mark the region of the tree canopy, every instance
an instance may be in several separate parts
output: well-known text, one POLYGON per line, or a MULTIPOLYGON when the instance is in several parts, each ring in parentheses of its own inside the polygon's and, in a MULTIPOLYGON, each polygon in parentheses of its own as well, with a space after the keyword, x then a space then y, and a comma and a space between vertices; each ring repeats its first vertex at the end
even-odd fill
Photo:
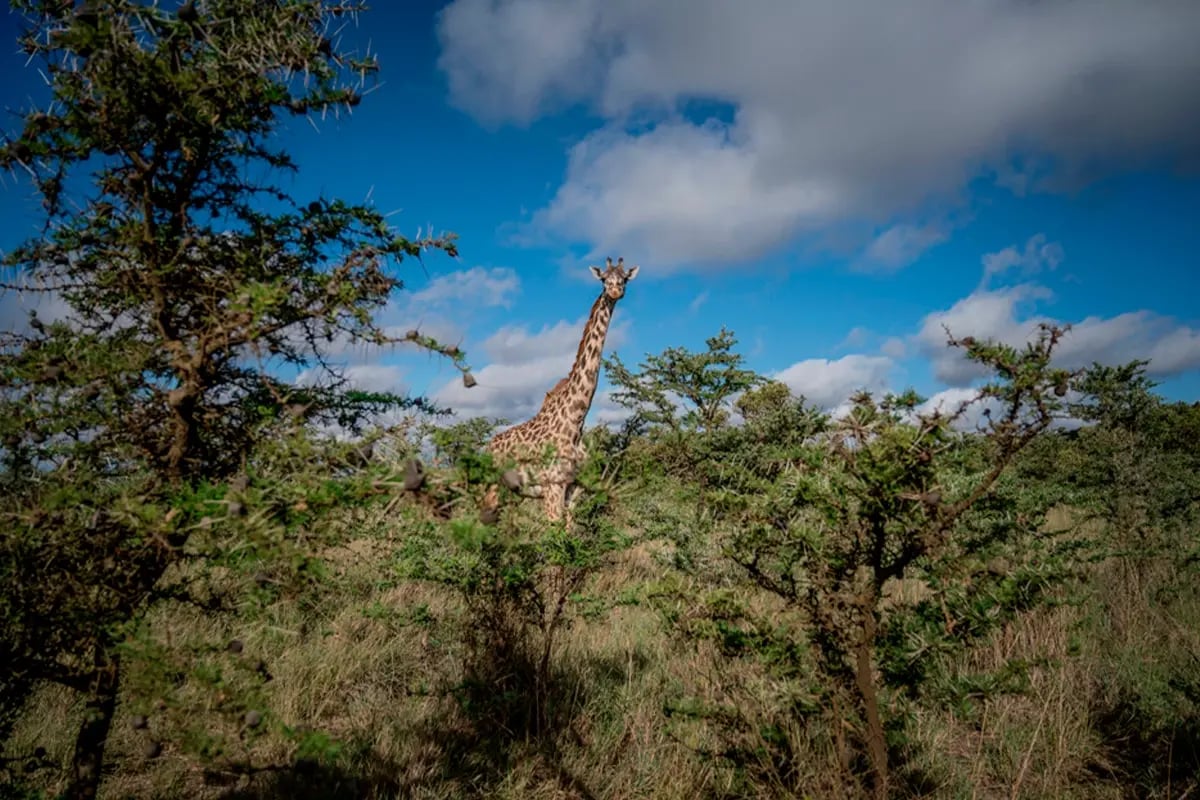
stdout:
MULTIPOLYGON (((332 198, 291 196, 280 178, 298 168, 277 137, 284 118, 341 113, 359 104, 379 67, 374 58, 343 50, 335 27, 363 9, 359 2, 216 0, 169 9, 130 0, 12 2, 26 21, 20 44, 49 79, 50 102, 25 110, 21 125, 0 145, 0 167, 29 182, 43 202, 42 232, 2 257, 4 291, 51 294, 64 312, 0 334, 0 428, 4 531, 0 536, 0 579, 11 589, 0 602, 6 707, 12 707, 30 681, 52 680, 85 693, 91 710, 78 735, 69 795, 92 796, 98 784, 105 737, 121 678, 120 653, 148 607, 164 597, 163 578, 174 564, 219 555, 216 541, 205 536, 218 517, 239 518, 264 446, 307 422, 358 428, 373 411, 424 404, 422 400, 356 390, 340 374, 331 356, 353 343, 378 346, 406 339, 448 355, 467 375, 461 352, 412 333, 397 337, 377 323, 374 316, 404 284, 396 265, 429 249, 456 255, 453 235, 414 241, 395 232, 377 209, 332 198), (325 380, 300 388, 289 377, 303 367, 324 372, 325 380)), ((284 509, 271 508, 256 523, 294 524, 284 509)))

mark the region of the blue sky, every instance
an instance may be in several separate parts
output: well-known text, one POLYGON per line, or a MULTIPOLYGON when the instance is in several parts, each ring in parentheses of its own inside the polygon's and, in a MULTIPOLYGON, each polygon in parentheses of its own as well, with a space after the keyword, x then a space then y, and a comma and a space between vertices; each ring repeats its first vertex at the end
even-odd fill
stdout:
MULTIPOLYGON (((608 346, 631 364, 670 345, 699 348, 724 325, 735 331, 751 368, 779 377, 823 407, 837 407, 852 390, 914 387, 927 396, 958 397, 975 376, 942 346, 942 322, 957 333, 1023 341, 1041 318, 1076 324, 1063 349, 1063 364, 1152 358, 1151 371, 1168 398, 1200 399, 1200 47, 1200 6, 1180 0, 1069 2, 839 0, 835 2, 672 0, 652 4, 593 0, 382 1, 342 37, 379 55, 383 82, 348 119, 289 123, 282 135, 301 167, 288 186, 299 196, 369 197, 403 233, 448 229, 460 234, 460 261, 438 256, 405 267, 410 288, 383 315, 397 329, 419 326, 465 347, 480 384, 464 390, 451 367, 409 352, 345 353, 344 360, 362 384, 435 396, 463 412, 520 419, 535 412, 543 395, 569 368, 584 318, 598 290, 586 267, 612 254, 642 267, 616 312, 608 346)), ((0 250, 15 246, 39 220, 27 186, 7 175, 0 187, 0 250)), ((40 79, 13 46, 0 47, 0 104, 9 113, 43 97, 40 79)), ((601 386, 592 421, 617 417, 601 386)), ((3 15, 0 40, 13 42, 18 19, 3 15)))

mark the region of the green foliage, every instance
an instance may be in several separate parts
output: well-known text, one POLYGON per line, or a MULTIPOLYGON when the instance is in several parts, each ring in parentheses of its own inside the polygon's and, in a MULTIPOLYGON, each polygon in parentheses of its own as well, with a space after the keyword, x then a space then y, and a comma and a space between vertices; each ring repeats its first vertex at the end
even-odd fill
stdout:
POLYGON ((737 703, 673 701, 667 716, 688 740, 707 732, 710 744, 696 750, 730 767, 744 794, 838 793, 923 791, 929 760, 912 743, 913 721, 939 708, 976 726, 1003 696, 1031 692, 1066 664, 1033 651, 980 662, 977 655, 996 634, 1063 603, 1087 612, 1084 639, 1097 649, 1084 654, 1077 630, 1071 655, 1101 663, 1088 709, 1097 737, 1114 743, 1106 756, 1143 789, 1186 784, 1197 768, 1194 670, 1196 598, 1197 456, 1179 440, 1195 423, 1197 405, 1164 403, 1151 392, 1141 363, 1119 368, 1097 366, 1073 375, 1054 368, 1049 359, 1061 333, 1050 328, 1023 350, 967 339, 950 341, 995 374, 973 400, 947 413, 918 413, 920 397, 858 398, 846 418, 829 421, 772 383, 745 393, 736 404, 746 424, 686 438, 691 462, 674 474, 680 506, 703 504, 689 533, 652 530, 676 543, 674 566, 693 578, 660 583, 653 596, 676 632, 714 647, 726 663, 705 696, 729 692, 737 703), (754 583, 754 591, 695 554, 705 539, 714 539, 754 583), (813 748, 830 748, 843 773, 806 774, 798 759, 812 759, 813 748), (1066 412, 1096 422, 1081 428, 1050 428, 1066 412), (962 424, 970 410, 979 421, 962 424))
POLYGON ((808 447, 829 428, 830 420, 800 398, 794 398, 784 384, 772 380, 759 388, 748 390, 736 402, 744 421, 741 426, 723 428, 690 442, 696 462, 689 467, 688 474, 699 478, 702 485, 743 492, 752 488, 764 490, 800 459, 816 457, 816 451, 808 447))
MULTIPOLYGON (((307 0, 186 2, 175 11, 129 0, 76 3, 14 2, 28 19, 22 45, 43 67, 55 102, 27 112, 0 148, 0 165, 29 178, 43 200, 45 231, 3 257, 5 290, 53 292, 69 312, 0 332, 0 714, 5 796, 39 796, 37 786, 85 798, 118 771, 152 777, 168 761, 196 781, 295 773, 299 782, 365 797, 360 778, 389 796, 496 796, 473 756, 533 742, 542 760, 528 786, 513 777, 507 791, 618 797, 686 792, 653 758, 686 744, 694 786, 723 797, 951 793, 935 768, 970 758, 919 738, 922 724, 1021 745, 1011 769, 977 756, 968 767, 1017 794, 1031 755, 1048 749, 1043 714, 1022 724, 992 709, 1083 663, 1087 678, 1069 685, 1071 719, 1094 748, 1077 771, 1101 770, 1133 797, 1187 794, 1200 776, 1199 593, 1200 405, 1163 402, 1140 362, 1067 374, 1050 363, 1061 332, 1050 327, 1025 348, 950 338, 991 376, 971 402, 945 413, 922 412, 918 396, 857 397, 848 415, 834 420, 747 369, 724 328, 701 353, 672 347, 630 371, 615 355, 604 363, 620 402, 635 413, 620 430, 591 429, 572 528, 514 517, 486 526, 466 509, 498 470, 481 448, 493 424, 484 420, 421 429, 436 457, 420 492, 369 453, 380 432, 348 444, 318 435, 324 425, 361 433, 380 410, 434 410, 421 400, 354 390, 329 359, 345 345, 395 342, 372 317, 403 285, 394 263, 430 248, 455 253, 451 236, 417 242, 398 237, 375 209, 326 198, 293 198, 280 188, 293 164, 273 143, 279 116, 334 112, 357 105, 376 66, 331 42, 327 23, 358 5, 307 0), (997 631, 1013 632, 1061 602, 1071 646, 1049 659, 1035 647, 983 657, 997 631), (47 685, 62 690, 74 739, 59 749, 9 747, 15 723, 44 715, 47 685), (412 647, 341 679, 332 676, 355 646, 382 651, 384 643, 412 647), (105 749, 122 714, 146 751, 117 766, 105 749), (336 705, 354 706, 368 684, 387 688, 366 724, 336 705), (436 708, 445 694, 458 702, 425 729, 404 727, 414 709, 436 708), (654 640, 650 605, 694 648, 654 640), (406 730, 420 759, 379 754, 406 730), (637 632, 605 616, 616 605, 645 616, 637 632), (298 387, 279 368, 321 372, 323 382, 298 387), (651 765, 624 785, 609 778, 642 758, 651 765), (350 539, 366 548, 357 574, 346 575, 350 539), (563 776, 592 759, 591 789, 563 776), (328 641, 306 670, 291 653, 328 641), (457 769, 473 771, 461 784, 436 782, 457 769), (1065 412, 1087 424, 1054 431, 1065 412), (62 763, 63 783, 43 780, 62 763)), ((411 330, 400 338, 450 358, 473 383, 460 351, 411 330)), ((116 794, 181 794, 169 780, 116 794)), ((1056 760, 1070 731, 1055 731, 1056 760)))
POLYGON ((1097 423, 1105 428, 1139 429, 1147 420, 1147 415, 1153 412, 1158 404, 1152 392, 1154 385, 1145 375, 1146 361, 1134 361, 1124 365, 1111 366, 1095 363, 1074 381, 1073 388, 1082 395, 1079 402, 1071 404, 1072 415, 1079 419, 1097 423))
MULTIPOLYGON (((466 679, 455 692, 483 736, 548 736, 564 712, 551 657, 556 638, 570 621, 572 609, 586 580, 602 565, 606 556, 627 544, 606 518, 607 496, 593 492, 577 508, 574 526, 535 524, 507 518, 499 525, 484 525, 471 518, 455 518, 445 526, 429 523, 407 539, 398 555, 397 570, 402 578, 436 583, 454 591, 465 604, 466 679)), ((586 465, 583 474, 594 474, 597 467, 586 465)))
POLYGON ((723 328, 717 335, 706 340, 707 351, 696 353, 681 347, 672 347, 656 355, 648 355, 639 372, 631 372, 615 354, 603 361, 607 377, 616 389, 611 396, 615 402, 634 411, 639 419, 651 425, 663 426, 671 430, 712 430, 727 423, 729 416, 728 405, 734 396, 760 383, 763 378, 743 367, 744 357, 732 351, 737 341, 733 333, 723 328), (684 403, 682 409, 677 408, 676 402, 684 403))
POLYGON ((1085 399, 1072 407, 1079 416, 1097 423, 1079 431, 1064 449, 1067 477, 1079 500, 1095 510, 1121 532, 1117 540, 1124 548, 1170 548, 1181 531, 1196 530, 1200 477, 1196 476, 1200 460, 1193 445, 1200 426, 1200 405, 1162 402, 1150 392, 1152 385, 1145 377, 1145 361, 1117 368, 1094 365, 1075 384, 1085 399))
POLYGON ((1103 558, 1092 582, 1093 601, 1083 624, 1091 633, 1095 658, 1107 666, 1097 677, 1091 712, 1099 736, 1113 744, 1109 757, 1143 796, 1152 796, 1171 784, 1182 785, 1200 776, 1200 687, 1196 679, 1200 647, 1200 594, 1197 590, 1200 555, 1196 534, 1200 527, 1200 454, 1194 445, 1200 424, 1200 404, 1167 403, 1152 392, 1153 384, 1145 377, 1145 361, 1116 367, 1094 364, 1073 383, 1080 396, 1073 409, 1077 415, 1095 423, 1060 437, 1045 456, 1023 467, 1027 480, 1056 482, 1090 523, 1103 525, 1098 540, 1103 558))
POLYGON ((486 441, 496 425, 485 418, 476 417, 450 425, 434 427, 430 433, 430 439, 435 448, 435 454, 439 462, 447 465, 456 464, 468 456, 480 453, 483 449, 486 441))
MULTIPOLYGON (((212 781, 287 777, 319 797, 336 785, 349 796, 523 796, 564 792, 561 764, 570 764, 572 790, 599 797, 670 796, 686 791, 727 797, 860 796, 873 792, 873 744, 882 743, 891 795, 959 796, 979 784, 1036 797, 1173 796, 1197 779, 1196 653, 1200 651, 1195 551, 1196 454, 1178 441, 1195 424, 1195 407, 1150 396, 1132 423, 1118 415, 1080 428, 1040 427, 1070 404, 1097 403, 1081 391, 1059 396, 1062 377, 1038 351, 971 344, 998 375, 967 412, 919 413, 920 397, 859 397, 847 417, 830 419, 771 383, 745 392, 736 401, 741 424, 678 432, 677 463, 663 463, 664 437, 635 421, 620 429, 588 430, 583 495, 572 530, 509 514, 497 526, 478 523, 471 494, 496 471, 477 451, 488 424, 444 427, 424 490, 394 497, 400 480, 385 463, 363 460, 360 443, 336 444, 281 420, 230 479, 183 483, 164 510, 193 525, 182 557, 162 573, 145 614, 120 622, 121 709, 149 722, 119 746, 121 794, 168 791, 174 764, 212 781), (172 757, 154 761, 138 755, 142 739, 162 742, 172 757), (664 617, 680 640, 665 639, 653 624, 664 617), (1046 369, 1035 383, 1025 371, 1040 358, 1046 369)), ((4 752, 39 787, 55 758, 25 746, 4 752)), ((431 429, 414 424, 402 451, 407 457, 431 429)), ((113 499, 135 485, 113 482, 113 499)))
MULTIPOLYGON (((354 390, 327 359, 342 344, 381 345, 394 340, 372 318, 403 284, 390 264, 432 248, 455 254, 452 236, 415 242, 396 235, 376 209, 323 198, 300 202, 270 180, 295 166, 273 143, 280 115, 335 112, 357 105, 375 62, 338 51, 324 34, 333 17, 358 10, 352 3, 221 0, 169 10, 128 0, 84 3, 14 2, 28 21, 20 43, 44 68, 53 100, 44 110, 30 109, 0 149, 0 166, 25 173, 44 202, 45 231, 4 256, 5 291, 53 292, 69 312, 52 322, 31 315, 26 328, 0 334, 0 440, 3 444, 0 575, 17 588, 0 602, 0 655, 8 666, 1 705, 11 712, 29 686, 48 680, 84 693, 89 711, 77 737, 68 796, 91 796, 100 782, 104 744, 125 668, 138 676, 128 688, 167 694, 178 658, 141 639, 149 613, 162 603, 191 602, 227 609, 247 586, 222 586, 217 570, 271 569, 319 583, 321 566, 307 547, 292 546, 326 513, 361 500, 360 461, 338 463, 298 431, 303 424, 338 425, 355 433, 374 412, 405 407, 429 408, 424 401, 354 390), (281 440, 314 459, 301 474, 332 468, 339 476, 264 485, 256 478, 281 456, 272 443, 281 440), (313 367, 327 379, 302 389, 278 377, 280 366, 313 367)), ((414 334, 407 336, 446 355, 465 371, 461 353, 414 334)), ((193 749, 210 758, 222 750, 207 736, 193 749)), ((192 678, 215 687, 216 673, 192 673, 192 678)))
POLYGON ((847 417, 832 422, 792 401, 783 390, 770 384, 740 399, 745 426, 697 441, 700 499, 724 534, 726 554, 769 596, 804 623, 774 624, 736 604, 703 602, 705 629, 729 658, 755 658, 780 680, 801 681, 815 669, 820 678, 816 704, 835 716, 830 725, 851 724, 852 736, 838 739, 845 764, 862 758, 877 797, 890 791, 889 747, 903 718, 893 710, 898 699, 920 693, 941 661, 1037 603, 1068 574, 1069 555, 1036 545, 1038 513, 1019 513, 1020 500, 997 490, 999 480, 1014 458, 1064 411, 1059 388, 1071 377, 1049 363, 1062 331, 1048 328, 1024 350, 990 343, 950 340, 996 374, 974 400, 949 413, 917 413, 921 399, 911 393, 877 400, 860 393, 847 417), (986 403, 982 440, 968 442, 954 427, 975 403, 986 403), (985 566, 990 559, 1031 555, 1042 550, 1048 561, 994 574, 985 566), (912 605, 892 603, 887 595, 904 581, 922 584, 930 597, 912 605))

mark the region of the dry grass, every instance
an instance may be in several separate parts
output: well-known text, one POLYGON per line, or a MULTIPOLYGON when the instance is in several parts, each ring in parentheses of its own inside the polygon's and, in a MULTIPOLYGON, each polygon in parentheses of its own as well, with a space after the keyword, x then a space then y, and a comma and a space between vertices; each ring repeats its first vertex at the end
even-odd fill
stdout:
POLYGON ((976 718, 967 720, 949 711, 929 711, 917 714, 912 736, 927 765, 939 778, 938 796, 980 800, 1027 798, 1103 798, 1123 796, 1117 788, 1096 776, 1103 771, 1102 750, 1089 724, 1089 688, 1095 684, 1092 673, 1096 665, 1072 652, 1072 633, 1079 621, 1079 612, 1072 607, 1037 610, 1005 628, 992 642, 972 652, 960 668, 969 673, 990 673, 1018 660, 1046 661, 1046 665, 1030 669, 1028 689, 1022 694, 1000 695, 980 702, 976 718))
MULTIPOLYGON (((335 586, 316 609, 282 600, 234 630, 227 618, 178 607, 152 621, 155 635, 179 647, 243 642, 240 655, 221 654, 231 683, 245 679, 233 666, 263 660, 274 678, 260 689, 269 718, 261 735, 246 735, 240 708, 222 709, 221 690, 197 682, 176 692, 178 707, 151 710, 149 731, 131 726, 136 703, 122 705, 110 740, 105 798, 348 797, 599 799, 645 798, 655 800, 744 795, 731 774, 693 749, 716 743, 712 728, 677 724, 663 709, 682 696, 735 705, 752 719, 778 703, 781 687, 764 669, 723 658, 710 648, 683 643, 665 633, 660 616, 646 604, 623 604, 595 616, 573 615, 553 651, 564 723, 548 741, 509 741, 503 754, 485 752, 450 690, 462 676, 462 603, 446 590, 423 584, 393 582, 389 561, 406 522, 373 518, 355 523, 366 534, 324 552, 335 586), (252 776, 196 766, 201 762, 178 743, 195 740, 198 719, 221 737, 225 751, 214 762, 237 761, 263 768, 294 763, 297 742, 282 734, 284 725, 327 731, 343 743, 339 770, 271 771, 252 776), (142 749, 152 736, 166 742, 162 755, 148 759, 142 749)), ((920 796, 978 800, 1031 798, 1121 798, 1129 795, 1092 718, 1111 682, 1107 673, 1114 649, 1127 655, 1167 647, 1200 653, 1196 608, 1155 609, 1151 594, 1161 575, 1128 575, 1121 564, 1108 564, 1096 576, 1101 592, 1123 584, 1120 602, 1103 604, 1108 641, 1097 639, 1096 606, 1046 608, 1020 618, 956 666, 964 673, 988 672, 1016 659, 1041 660, 1029 673, 1028 692, 980 701, 975 716, 919 707, 909 729, 908 772, 920 776, 920 796)), ((9 756, 45 747, 49 761, 67 757, 80 709, 68 694, 44 688, 4 749, 9 756)), ((632 597, 664 577, 672 545, 639 541, 592 576, 584 593, 599 598, 632 597)), ((775 794, 788 797, 797 785, 818 786, 839 767, 827 741, 797 728, 790 731, 803 767, 790 786, 775 786, 775 794)), ((901 585, 890 591, 895 603, 924 597, 925 587, 901 585)), ((53 769, 35 773, 48 793, 61 788, 53 769)), ((760 604, 755 611, 769 617, 780 609, 760 604)), ((832 780, 822 797, 839 796, 832 780)))
MULTIPOLYGON (((1165 588, 1179 582, 1170 558, 1140 558, 1111 558, 1089 569, 1085 598, 1081 604, 1038 609, 1005 626, 990 642, 971 651, 957 667, 965 673, 986 673, 1015 662, 1033 663, 1026 692, 999 696, 979 702, 976 716, 963 718, 948 711, 919 713, 913 731, 920 764, 940 777, 936 796, 977 799, 1070 798, 1105 800, 1132 797, 1186 798, 1198 788, 1194 777, 1171 786, 1171 764, 1161 764, 1168 781, 1162 792, 1135 785, 1129 763, 1153 758, 1148 751, 1138 752, 1113 725, 1112 712, 1132 696, 1146 695, 1149 703, 1173 681, 1200 666, 1200 597, 1193 586, 1164 595, 1165 588)), ((1050 516, 1047 532, 1082 535, 1069 510, 1057 509, 1050 516)), ((1082 525, 1085 534, 1097 534, 1102 526, 1094 520, 1082 525)), ((1164 691, 1162 697, 1185 698, 1187 689, 1164 691)))

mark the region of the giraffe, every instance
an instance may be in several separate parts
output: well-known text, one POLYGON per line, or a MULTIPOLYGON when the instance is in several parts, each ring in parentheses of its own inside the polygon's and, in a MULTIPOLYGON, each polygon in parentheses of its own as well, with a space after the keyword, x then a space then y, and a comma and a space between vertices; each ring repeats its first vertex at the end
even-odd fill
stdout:
MULTIPOLYGON (((571 525, 571 501, 578 471, 587 454, 582 441, 583 425, 597 387, 603 347, 616 304, 624 295, 626 284, 638 274, 639 266, 625 269, 622 257, 614 264, 610 256, 603 271, 599 266, 590 266, 591 273, 603 284, 603 290, 592 306, 570 373, 548 392, 538 413, 532 418, 493 437, 486 448, 497 462, 514 461, 519 465, 515 475, 506 472, 506 485, 520 489, 523 496, 541 498, 544 516, 551 521, 564 520, 571 525), (547 461, 546 452, 551 446, 554 454, 547 461)), ((497 488, 492 486, 484 500, 484 511, 493 517, 498 503, 497 488)))

